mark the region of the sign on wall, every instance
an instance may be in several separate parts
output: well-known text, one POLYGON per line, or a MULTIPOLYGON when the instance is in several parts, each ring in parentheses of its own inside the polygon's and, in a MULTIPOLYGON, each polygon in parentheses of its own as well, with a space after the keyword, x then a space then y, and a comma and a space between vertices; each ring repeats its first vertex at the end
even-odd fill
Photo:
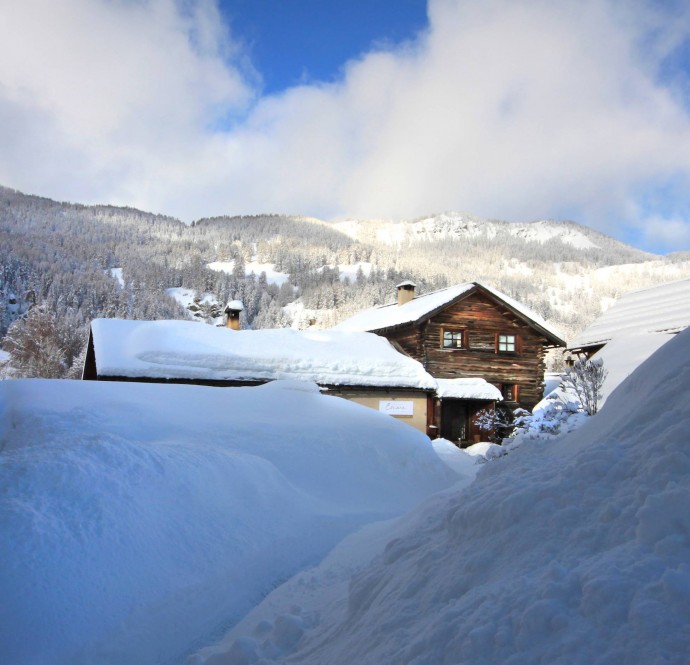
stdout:
POLYGON ((394 416, 413 416, 414 406, 413 401, 407 401, 379 400, 379 411, 394 416))

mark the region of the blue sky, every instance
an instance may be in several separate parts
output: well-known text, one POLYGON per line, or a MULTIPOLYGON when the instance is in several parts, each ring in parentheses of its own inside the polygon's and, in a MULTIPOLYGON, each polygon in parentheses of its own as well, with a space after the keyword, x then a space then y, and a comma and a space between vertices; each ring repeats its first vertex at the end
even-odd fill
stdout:
POLYGON ((27 0, 0 5, 0 184, 61 200, 128 205, 189 220, 215 215, 278 212, 339 220, 345 217, 407 219, 449 210, 505 220, 572 219, 654 252, 690 250, 690 4, 685 0, 427 0, 354 0, 347 2, 304 0, 27 0))
POLYGON ((262 77, 263 92, 270 94, 309 81, 332 81, 338 78, 345 62, 370 50, 373 44, 396 44, 410 39, 427 26, 426 1, 420 0, 222 0, 219 6, 233 33, 245 43, 249 57, 262 77))

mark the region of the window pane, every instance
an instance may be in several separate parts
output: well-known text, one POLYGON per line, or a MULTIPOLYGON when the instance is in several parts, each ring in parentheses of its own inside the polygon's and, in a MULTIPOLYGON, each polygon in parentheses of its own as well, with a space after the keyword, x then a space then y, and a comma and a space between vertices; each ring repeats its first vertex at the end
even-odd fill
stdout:
POLYGON ((444 331, 443 336, 443 348, 462 348, 462 331, 444 331))
POLYGON ((499 335, 498 346, 498 350, 502 352, 514 352, 516 348, 515 339, 516 339, 514 335, 499 335))

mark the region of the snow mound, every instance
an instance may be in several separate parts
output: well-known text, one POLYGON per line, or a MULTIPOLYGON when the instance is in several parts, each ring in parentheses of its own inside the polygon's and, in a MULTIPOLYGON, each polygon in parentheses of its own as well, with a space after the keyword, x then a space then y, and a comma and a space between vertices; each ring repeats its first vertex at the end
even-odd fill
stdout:
MULTIPOLYGON (((276 382, 255 388, 227 388, 104 382, 21 380, 0 382, 0 590, 0 663, 178 663, 198 647, 218 637, 275 586, 306 566, 317 563, 343 536, 367 523, 402 513, 430 494, 453 483, 458 477, 439 459, 425 436, 388 416, 344 400, 320 394, 316 385, 300 382, 276 382)), ((292 644, 298 628, 286 618, 281 633, 284 645, 292 644)))
MULTIPOLYGON (((398 521, 398 533, 369 565, 360 567, 350 582, 347 600, 334 605, 319 604, 303 617, 301 637, 275 658, 258 638, 249 655, 263 658, 262 663, 286 662, 303 664, 373 664, 502 663, 511 665, 541 663, 645 663, 686 664, 690 650, 690 472, 690 330, 666 344, 613 393, 602 411, 570 435, 553 441, 535 441, 485 465, 474 483, 463 491, 448 491, 431 499, 412 516, 398 521)), ((230 658, 223 663, 255 662, 230 658)), ((316 581, 328 577, 322 568, 316 581)), ((293 594, 293 603, 299 608, 299 595, 293 594)))

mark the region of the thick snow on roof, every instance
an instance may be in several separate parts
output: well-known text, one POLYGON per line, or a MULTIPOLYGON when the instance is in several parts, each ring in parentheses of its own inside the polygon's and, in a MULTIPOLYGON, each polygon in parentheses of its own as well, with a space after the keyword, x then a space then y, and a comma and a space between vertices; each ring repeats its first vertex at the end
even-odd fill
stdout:
POLYGON ((468 282, 418 296, 402 305, 395 303, 366 310, 342 322, 333 328, 337 330, 368 331, 380 330, 413 323, 430 313, 435 311, 476 287, 481 287, 506 304, 518 313, 540 326, 551 335, 562 341, 562 334, 537 314, 508 296, 492 288, 477 282, 468 282))
POLYGON ((443 398, 492 400, 494 401, 503 399, 501 391, 494 385, 481 378, 459 378, 455 379, 436 379, 438 397, 443 398))
POLYGON ((288 329, 234 331, 189 321, 138 321, 111 319, 95 319, 91 326, 99 376, 141 377, 167 379, 255 381, 282 379, 295 379, 315 382, 321 385, 337 385, 434 389, 435 381, 418 362, 396 351, 387 340, 371 333, 335 331, 299 331, 288 329))
POLYGON ((641 333, 668 332, 676 332, 690 326, 690 278, 625 294, 611 307, 569 344, 574 349, 606 343, 617 336, 641 333))
POLYGON ((403 513, 428 495, 460 480, 438 457, 426 436, 389 416, 342 399, 320 394, 316 385, 303 382, 274 382, 259 387, 222 390, 201 386, 42 380, 0 381, 0 616, 0 662, 8 664, 180 664, 191 651, 210 641, 249 611, 268 591, 305 566, 316 563, 347 534, 368 523, 403 513))
POLYGON ((690 446, 686 445, 690 422, 690 329, 670 340, 617 389, 599 414, 565 438, 527 444, 485 466, 473 484, 461 491, 448 490, 431 498, 414 513, 349 537, 317 568, 302 573, 277 589, 215 648, 188 662, 192 665, 220 662, 291 663, 295 665, 377 665, 383 663, 508 663, 519 665, 537 663, 687 663, 690 650, 690 567, 690 446), (299 640, 286 641, 284 625, 299 626, 299 640))
POLYGON ((333 330, 362 331, 378 330, 414 322, 430 312, 450 302, 460 295, 474 288, 475 283, 465 283, 416 297, 403 305, 395 303, 379 307, 371 308, 359 313, 335 326, 333 330))

